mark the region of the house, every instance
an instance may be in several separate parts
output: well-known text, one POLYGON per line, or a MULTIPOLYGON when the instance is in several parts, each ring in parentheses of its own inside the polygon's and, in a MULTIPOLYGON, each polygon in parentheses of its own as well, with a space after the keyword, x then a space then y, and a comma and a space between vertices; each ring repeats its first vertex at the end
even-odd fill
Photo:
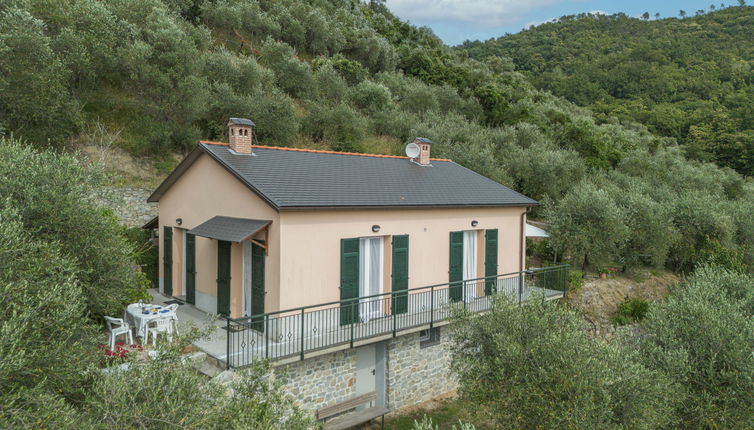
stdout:
POLYGON ((179 307, 187 314, 201 311, 227 316, 208 341, 194 345, 228 368, 244 367, 259 359, 269 359, 286 374, 284 388, 321 419, 358 407, 362 411, 347 419, 359 422, 448 393, 458 386, 449 371, 451 338, 440 334, 455 304, 480 313, 488 309, 494 296, 505 295, 520 302, 532 298, 552 299, 564 296, 568 268, 558 267, 524 272, 527 211, 537 202, 447 159, 430 158, 432 141, 419 137, 407 146, 408 157, 362 154, 252 145, 254 123, 248 119, 230 118, 228 143, 200 141, 148 199, 159 204, 159 276, 162 301, 175 297, 191 305, 179 307))
MULTIPOLYGON (((234 318, 339 301, 524 270, 526 213, 537 202, 450 160, 430 157, 432 141, 418 137, 411 145, 414 157, 348 153, 253 145, 253 122, 247 119, 230 118, 228 143, 200 141, 147 200, 159 203, 160 259, 160 289, 165 295, 179 297, 202 310, 234 318)), ((358 307, 339 317, 343 320, 362 320, 391 313, 390 305, 377 301, 368 308, 358 307)), ((483 285, 449 291, 451 301, 488 294, 483 285)))

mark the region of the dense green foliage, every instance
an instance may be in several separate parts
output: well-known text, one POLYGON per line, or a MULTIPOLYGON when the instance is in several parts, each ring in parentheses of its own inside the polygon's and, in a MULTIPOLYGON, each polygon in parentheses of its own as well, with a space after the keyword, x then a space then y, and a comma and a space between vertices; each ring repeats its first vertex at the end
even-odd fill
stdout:
MULTIPOLYGON (((434 140, 433 156, 446 157, 545 203, 546 210, 535 208, 532 218, 545 216, 554 228, 547 252, 581 266, 650 264, 688 271, 698 262, 714 260, 737 270, 754 268, 753 185, 731 170, 689 160, 670 137, 658 137, 638 123, 592 113, 530 83, 534 73, 515 71, 512 60, 493 55, 478 60, 445 45, 426 28, 414 27, 394 17, 382 3, 353 0, 281 1, 261 0, 140 0, 132 2, 12 0, 0 4, 0 90, 0 116, 1 127, 38 145, 63 144, 71 139, 86 140, 92 129, 108 131, 118 144, 142 155, 189 149, 199 137, 224 140, 228 116, 252 117, 256 142, 263 144, 309 146, 339 150, 401 154, 405 142, 419 135, 434 140), (37 46, 38 58, 29 57, 25 46, 37 46)), ((747 132, 741 124, 732 127, 747 132)))
POLYGON ((179 353, 196 335, 190 332, 174 344, 163 344, 155 360, 133 356, 124 358, 125 369, 104 371, 105 359, 97 344, 105 339, 100 323, 91 317, 104 312, 120 316, 128 291, 137 291, 130 249, 111 217, 99 211, 89 199, 91 171, 80 166, 70 157, 49 152, 39 153, 21 143, 0 139, 0 185, 0 298, 0 428, 110 429, 157 428, 217 429, 221 428, 298 429, 311 428, 311 421, 292 405, 265 367, 254 368, 231 386, 225 386, 200 375, 179 353), (19 170, 13 173, 4 162, 14 164, 19 170), (73 231, 82 237, 73 239, 73 231))
POLYGON ((716 162, 750 176, 754 175, 754 76, 752 68, 754 57, 751 30, 754 26, 754 7, 736 6, 684 19, 671 18, 651 20, 632 18, 624 14, 567 16, 522 32, 482 42, 465 42, 460 49, 479 61, 494 56, 511 58, 517 69, 523 72, 537 88, 544 89, 594 111, 600 122, 613 117, 640 122, 657 134, 677 139, 693 157, 716 162))
POLYGON ((636 351, 599 340, 589 339, 583 327, 583 319, 575 313, 548 302, 535 300, 522 306, 502 298, 495 301, 491 311, 480 317, 467 313, 459 313, 452 341, 453 369, 459 378, 462 396, 484 408, 494 421, 493 428, 571 428, 575 429, 592 428, 669 428, 675 421, 674 407, 675 387, 666 376, 639 363, 636 351))
POLYGON ((458 309, 453 334, 453 369, 459 378, 463 398, 482 408, 494 421, 493 428, 631 428, 654 429, 679 428, 749 428, 754 417, 750 402, 754 395, 754 320, 751 306, 754 295, 754 278, 716 266, 702 266, 695 271, 686 284, 677 286, 666 301, 650 304, 634 302, 629 313, 637 316, 646 313, 645 319, 634 329, 620 332, 609 344, 600 338, 588 338, 582 317, 558 304, 536 300, 520 306, 502 298, 496 300, 491 311, 480 316, 458 309))
POLYGON ((47 243, 55 243, 58 250, 70 264, 69 270, 75 270, 78 287, 83 288, 88 310, 95 316, 119 313, 124 304, 143 293, 145 285, 144 277, 134 271, 132 265, 132 250, 127 244, 114 217, 95 203, 94 197, 105 176, 97 169, 84 167, 74 156, 57 154, 53 152, 38 152, 27 145, 0 137, 0 199, 15 210, 25 230, 35 239, 47 243))
POLYGON ((641 360, 648 366, 659 369, 680 386, 678 412, 684 428, 750 428, 754 415, 750 402, 754 395, 754 310, 751 306, 754 295, 754 278, 714 267, 705 266, 697 270, 690 278, 687 284, 673 292, 666 302, 661 302, 651 306, 643 327, 647 335, 640 339, 641 360))

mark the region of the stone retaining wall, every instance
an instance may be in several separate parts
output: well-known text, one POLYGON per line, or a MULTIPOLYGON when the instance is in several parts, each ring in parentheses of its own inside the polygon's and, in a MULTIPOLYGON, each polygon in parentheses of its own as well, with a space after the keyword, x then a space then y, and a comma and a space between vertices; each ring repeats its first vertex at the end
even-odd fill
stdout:
POLYGON ((396 410, 422 403, 457 389, 457 383, 450 372, 451 355, 447 347, 449 343, 449 338, 441 327, 440 341, 433 345, 421 348, 418 333, 408 334, 394 339, 388 343, 387 378, 387 400, 390 409, 396 410))
POLYGON ((158 212, 158 207, 156 203, 147 203, 147 199, 151 194, 152 190, 143 188, 127 187, 114 187, 105 190, 96 197, 101 204, 112 209, 121 224, 131 227, 140 227, 152 219, 158 212))
POLYGON ((275 369, 284 384, 284 388, 296 401, 300 408, 314 412, 320 408, 339 403, 353 396, 355 388, 356 362, 355 350, 344 350, 281 366, 275 369))
MULTIPOLYGON (((419 333, 408 334, 386 341, 385 386, 387 407, 393 411, 418 404, 453 391, 458 387, 450 372, 449 368, 451 355, 447 347, 450 341, 446 333, 441 332, 440 341, 421 349, 419 333)), ((356 349, 348 349, 280 366, 275 371, 282 379, 285 389, 295 400, 300 407, 313 413, 318 409, 336 404, 355 396, 356 380, 356 349)))

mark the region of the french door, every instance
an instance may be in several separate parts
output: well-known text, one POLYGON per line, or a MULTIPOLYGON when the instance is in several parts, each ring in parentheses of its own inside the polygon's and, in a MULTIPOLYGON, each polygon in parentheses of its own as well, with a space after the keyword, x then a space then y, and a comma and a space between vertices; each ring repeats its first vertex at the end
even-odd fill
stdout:
POLYGON ((360 278, 359 283, 360 309, 361 320, 366 321, 383 315, 383 297, 367 297, 378 295, 383 292, 383 276, 384 272, 383 259, 384 250, 382 237, 360 238, 360 247, 359 251, 360 259, 360 278))

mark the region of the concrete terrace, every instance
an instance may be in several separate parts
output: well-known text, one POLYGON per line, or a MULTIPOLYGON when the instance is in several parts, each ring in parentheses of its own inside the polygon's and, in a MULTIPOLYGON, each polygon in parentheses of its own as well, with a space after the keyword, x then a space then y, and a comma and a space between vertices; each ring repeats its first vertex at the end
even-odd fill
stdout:
MULTIPOLYGON (((268 314, 254 321, 247 319, 227 319, 208 314, 189 304, 181 303, 178 309, 179 330, 187 330, 193 327, 210 329, 208 336, 195 342, 194 346, 221 363, 235 368, 247 366, 260 359, 270 359, 280 364, 380 341, 396 336, 447 324, 451 311, 448 295, 449 291, 447 287, 431 291, 427 290, 408 294, 405 299, 405 313, 391 314, 391 298, 366 299, 353 306, 358 308, 359 322, 341 324, 341 308, 336 305, 268 314)), ((507 296, 514 301, 525 301, 533 299, 550 300, 562 298, 565 292, 534 286, 515 277, 497 281, 497 295, 507 296)), ((472 291, 480 291, 481 284, 465 285, 468 299, 454 304, 475 312, 484 312, 490 308, 493 296, 472 297, 472 291)), ((153 288, 150 292, 154 303, 163 304, 176 299, 166 297, 153 288)))

